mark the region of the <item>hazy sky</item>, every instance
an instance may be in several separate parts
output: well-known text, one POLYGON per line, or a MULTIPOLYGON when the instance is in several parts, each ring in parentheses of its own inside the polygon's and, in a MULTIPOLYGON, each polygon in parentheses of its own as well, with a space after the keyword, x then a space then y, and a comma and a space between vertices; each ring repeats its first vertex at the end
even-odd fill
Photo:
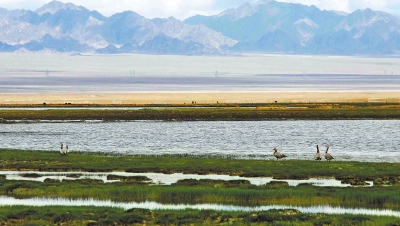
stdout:
MULTIPOLYGON (((62 2, 69 2, 86 7, 91 10, 96 10, 105 15, 109 16, 115 13, 130 10, 134 11, 148 18, 161 17, 163 18, 173 16, 179 19, 184 19, 190 16, 198 14, 207 15, 214 15, 226 9, 236 7, 245 2, 253 2, 256 0, 59 0, 62 2)), ((283 2, 298 3, 308 5, 314 5, 321 9, 334 10, 338 10, 348 12, 352 12, 358 9, 370 8, 376 10, 388 12, 396 15, 400 15, 400 0, 277 0, 283 2)), ((0 0, 0 7, 8 9, 22 9, 35 10, 51 0, 0 0)))

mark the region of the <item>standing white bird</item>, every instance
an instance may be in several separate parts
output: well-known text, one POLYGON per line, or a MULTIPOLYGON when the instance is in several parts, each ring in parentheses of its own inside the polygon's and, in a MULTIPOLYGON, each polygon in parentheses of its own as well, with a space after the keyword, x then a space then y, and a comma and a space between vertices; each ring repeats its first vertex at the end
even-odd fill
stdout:
POLYGON ((68 154, 69 152, 68 145, 66 145, 66 149, 65 154, 68 154))
POLYGON ((328 154, 329 146, 327 145, 325 145, 327 148, 324 156, 327 160, 328 161, 332 160, 333 159, 334 159, 332 155, 329 153, 328 154))
POLYGON ((317 153, 315 155, 315 160, 321 160, 322 159, 319 149, 319 145, 316 145, 317 149, 317 153))
POLYGON ((278 152, 276 148, 273 148, 274 152, 273 155, 278 159, 276 160, 287 157, 286 155, 279 152, 278 152))

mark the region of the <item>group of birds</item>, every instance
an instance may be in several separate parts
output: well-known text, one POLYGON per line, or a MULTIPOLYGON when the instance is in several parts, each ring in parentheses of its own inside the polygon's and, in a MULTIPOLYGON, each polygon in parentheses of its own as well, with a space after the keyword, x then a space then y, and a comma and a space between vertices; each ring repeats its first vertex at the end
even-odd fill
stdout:
MULTIPOLYGON (((273 154, 276 158, 277 160, 280 159, 287 157, 288 156, 280 152, 278 152, 277 148, 273 148, 274 152, 273 154)), ((325 145, 327 149, 326 148, 325 154, 324 156, 327 161, 334 159, 334 158, 329 152, 328 154, 329 146, 327 145, 325 145)), ((322 160, 322 156, 319 150, 319 145, 316 145, 317 149, 317 154, 316 152, 314 160, 322 160)))
POLYGON ((65 146, 65 150, 63 147, 63 143, 61 142, 60 142, 60 154, 63 155, 67 155, 69 153, 68 146, 68 145, 65 146))
MULTIPOLYGON (((274 152, 273 154, 276 158, 277 160, 280 159, 287 157, 288 156, 280 152, 278 152, 277 148, 273 148, 274 152)), ((63 155, 67 155, 69 152, 68 145, 65 145, 65 150, 63 147, 63 142, 60 142, 60 154, 63 155)), ((334 159, 332 155, 329 152, 328 154, 329 146, 327 145, 325 145, 327 149, 326 149, 324 157, 329 161, 333 159, 334 159)), ((322 158, 321 154, 319 150, 319 145, 316 145, 317 149, 317 152, 315 156, 315 160, 322 160, 322 158)))

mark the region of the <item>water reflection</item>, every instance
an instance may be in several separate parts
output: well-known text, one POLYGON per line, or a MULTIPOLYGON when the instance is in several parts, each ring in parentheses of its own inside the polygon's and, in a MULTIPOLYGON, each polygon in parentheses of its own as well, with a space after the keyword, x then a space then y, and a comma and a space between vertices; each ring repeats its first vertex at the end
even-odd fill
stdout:
MULTIPOLYGON (((48 172, 26 171, 22 172, 18 171, 1 171, 0 175, 6 175, 6 179, 11 180, 22 180, 43 182, 47 179, 60 180, 58 181, 88 179, 100 180, 106 183, 120 182, 117 180, 108 180, 107 175, 114 175, 126 177, 139 176, 143 176, 152 180, 147 182, 158 185, 172 185, 180 180, 189 179, 202 180, 206 179, 213 180, 222 180, 226 181, 235 180, 248 180, 251 184, 259 186, 264 185, 273 181, 283 181, 288 182, 289 186, 296 186, 300 184, 308 184, 323 187, 348 187, 352 185, 348 184, 342 184, 341 181, 333 178, 312 178, 305 180, 289 180, 291 179, 279 180, 268 177, 245 177, 225 175, 218 175, 214 174, 204 175, 190 174, 176 173, 172 174, 150 173, 137 173, 115 172, 106 173, 78 172, 48 172), (24 174, 36 174, 41 177, 24 177, 24 174), (70 176, 72 175, 76 176, 73 178, 70 176)), ((373 186, 373 182, 369 181, 367 186, 373 186)))
POLYGON ((356 208, 347 208, 327 206, 315 206, 305 207, 295 206, 275 205, 251 207, 247 206, 222 205, 218 204, 197 204, 193 205, 185 204, 162 204, 155 202, 150 202, 148 201, 139 203, 137 202, 125 202, 102 201, 91 199, 76 199, 76 200, 61 198, 42 198, 20 199, 16 199, 12 197, 0 196, 0 206, 31 206, 35 207, 52 206, 66 206, 70 207, 85 206, 102 207, 121 208, 126 210, 136 208, 155 210, 178 210, 191 209, 206 210, 229 211, 239 211, 243 212, 262 211, 273 209, 296 209, 303 213, 314 213, 337 214, 371 215, 376 216, 389 216, 400 217, 400 212, 391 210, 370 209, 356 208))

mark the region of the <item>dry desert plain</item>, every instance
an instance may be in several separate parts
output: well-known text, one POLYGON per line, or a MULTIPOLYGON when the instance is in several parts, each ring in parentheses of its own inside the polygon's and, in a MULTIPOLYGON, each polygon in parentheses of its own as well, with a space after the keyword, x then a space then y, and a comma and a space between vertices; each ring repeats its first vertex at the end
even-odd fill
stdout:
POLYGON ((165 104, 192 104, 193 101, 199 104, 216 104, 217 102, 221 104, 248 103, 271 103, 275 102, 282 103, 304 103, 347 102, 351 103, 358 102, 387 102, 396 103, 400 102, 400 92, 393 91, 389 92, 357 92, 346 91, 342 92, 151 92, 129 93, 74 93, 52 94, 48 93, 44 94, 0 94, 0 105, 36 105, 45 103, 50 105, 53 104, 66 104, 64 103, 79 104, 130 105, 165 104))
POLYGON ((37 54, 0 54, 0 105, 29 104, 116 104, 136 104, 140 105, 151 104, 191 104, 194 100, 197 104, 236 103, 310 102, 400 102, 400 59, 396 57, 328 56, 266 55, 216 56, 167 56, 134 54, 130 55, 82 55, 78 56, 37 54))

